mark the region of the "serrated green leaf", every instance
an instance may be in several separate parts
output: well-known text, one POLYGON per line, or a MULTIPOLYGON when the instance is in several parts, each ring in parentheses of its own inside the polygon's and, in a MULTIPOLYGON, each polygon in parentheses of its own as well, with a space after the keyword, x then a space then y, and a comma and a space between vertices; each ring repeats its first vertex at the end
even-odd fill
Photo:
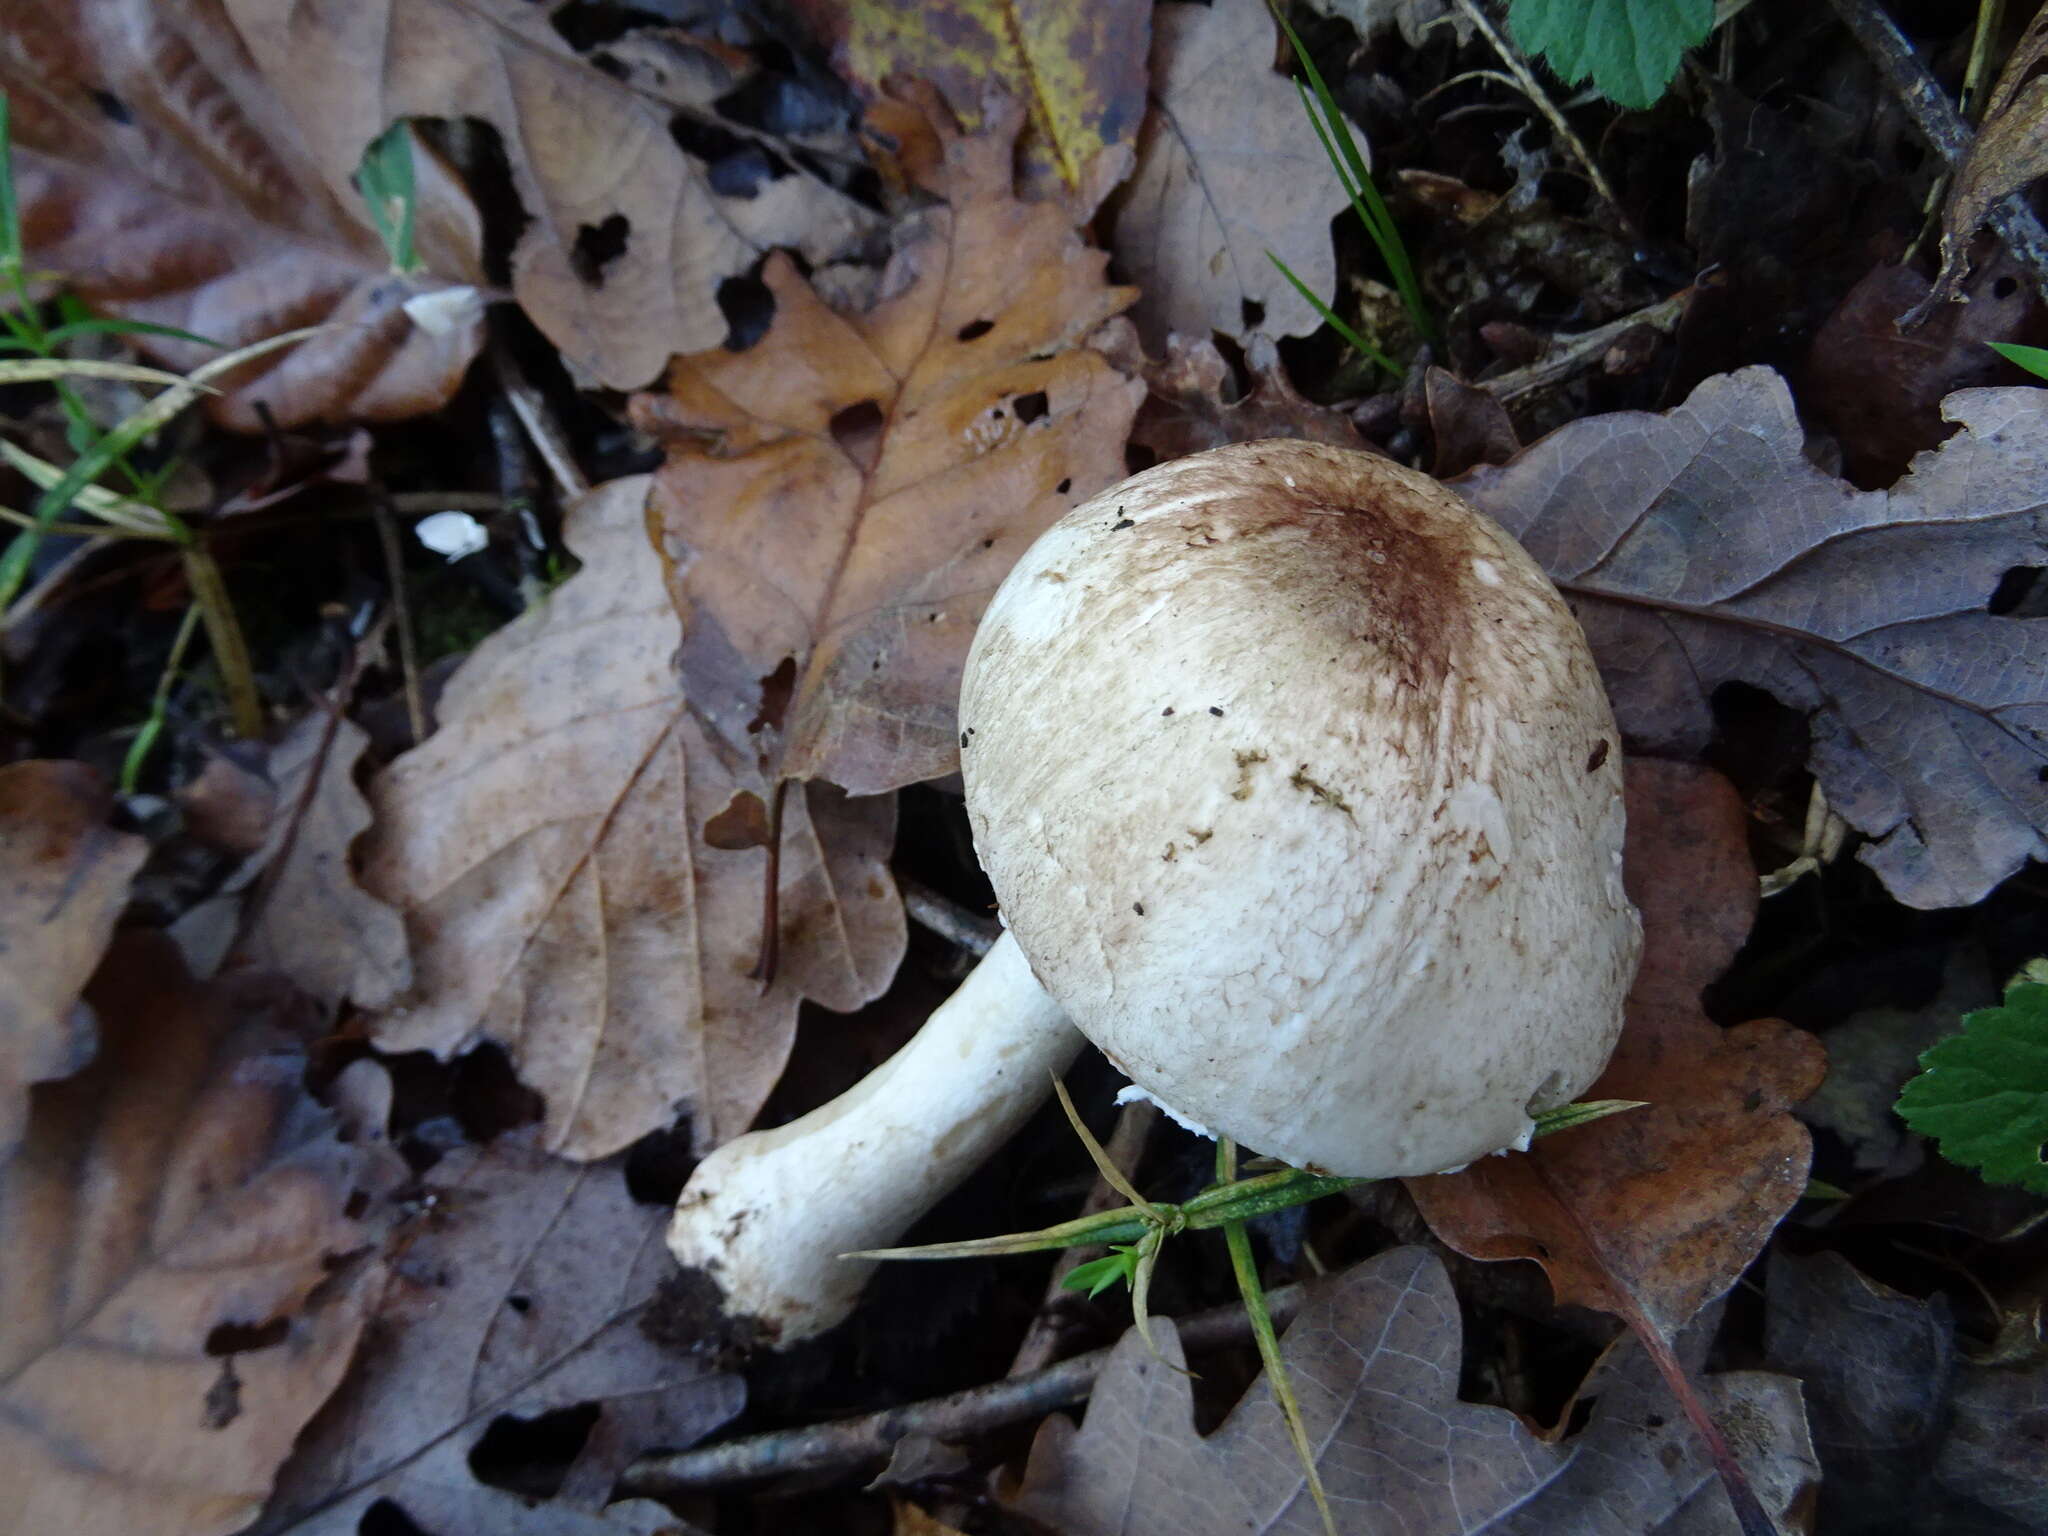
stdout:
POLYGON ((2012 363, 2044 379, 2048 379, 2048 348, 2003 342, 1990 342, 1990 346, 2012 363))
POLYGON ((1639 110, 1655 104, 1675 77, 1684 53, 1707 38, 1714 20, 1714 0, 1512 0, 1508 20, 1517 42, 1526 53, 1540 55, 1560 78, 1573 85, 1589 78, 1602 94, 1624 108, 1639 110))
POLYGON ((1910 1128, 1935 1140, 1949 1161, 1979 1169, 1988 1181, 2019 1185, 2034 1193, 2048 1194, 2048 1163, 2043 1160, 2044 1143, 2048 1143, 2048 985, 2022 978, 2007 988, 2004 1004, 1964 1015, 1962 1031, 1943 1040, 1920 1056, 1922 1071, 1905 1085, 1894 1107, 1910 1128))

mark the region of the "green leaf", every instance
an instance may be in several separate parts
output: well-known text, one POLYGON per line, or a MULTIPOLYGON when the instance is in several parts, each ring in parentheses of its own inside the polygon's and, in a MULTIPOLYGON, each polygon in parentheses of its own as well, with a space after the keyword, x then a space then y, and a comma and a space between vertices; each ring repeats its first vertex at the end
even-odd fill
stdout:
POLYGON ((1078 1265, 1061 1280, 1062 1288, 1085 1292, 1090 1299, 1118 1284, 1129 1285, 1134 1277, 1137 1263, 1137 1246, 1133 1245, 1115 1245, 1109 1255, 1078 1265))
POLYGON ((371 219, 383 243, 394 271, 403 276, 419 267, 414 245, 415 187, 410 124, 402 120, 394 123, 366 149, 355 178, 371 219))
POLYGON ((1990 346, 2012 363, 2044 379, 2048 379, 2048 348, 2002 342, 1990 342, 1990 346))
MULTIPOLYGON (((2048 1163, 2043 1160, 2044 1143, 2048 1143, 2048 984, 2024 976, 2007 987, 2004 1004, 1964 1015, 1962 1032, 1942 1040, 1919 1058, 1923 1070, 1904 1085, 1895 1108, 1911 1129, 1933 1138, 1950 1161, 1978 1169, 1989 1182, 2018 1185, 2038 1194, 2048 1194, 2048 1163)), ((2027 974, 2040 975, 2037 961, 2027 974)))
POLYGON ((1675 77, 1685 51, 1705 40, 1713 26, 1715 0, 1511 0, 1508 22, 1522 50, 1542 57, 1562 80, 1575 85, 1589 77, 1600 92, 1621 107, 1639 110, 1655 104, 1675 77))

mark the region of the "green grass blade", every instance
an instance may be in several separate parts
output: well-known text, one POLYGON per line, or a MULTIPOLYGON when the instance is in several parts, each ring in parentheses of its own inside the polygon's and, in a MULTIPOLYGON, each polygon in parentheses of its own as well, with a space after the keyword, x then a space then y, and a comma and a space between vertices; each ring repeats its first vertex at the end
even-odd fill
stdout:
POLYGON ((1403 377, 1403 370, 1380 350, 1364 339, 1298 278, 1275 253, 1268 251, 1268 255, 1283 276, 1341 338, 1358 352, 1397 378, 1403 377))
POLYGON ((90 317, 66 322, 49 330, 43 339, 52 348, 80 336, 98 334, 156 336, 218 349, 224 343, 175 327, 115 317, 90 317))
POLYGON ((2048 379, 2048 348, 2005 342, 1990 342, 1990 346, 2009 361, 2026 370, 2044 379, 2048 379))

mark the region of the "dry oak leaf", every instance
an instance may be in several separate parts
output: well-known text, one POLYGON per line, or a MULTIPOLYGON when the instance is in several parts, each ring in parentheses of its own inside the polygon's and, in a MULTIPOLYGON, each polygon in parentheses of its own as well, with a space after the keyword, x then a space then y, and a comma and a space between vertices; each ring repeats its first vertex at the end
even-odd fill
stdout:
POLYGON ((1587 418, 1550 434, 1503 467, 1477 469, 1455 487, 1521 541, 1568 597, 1592 644, 1630 748, 1669 756, 1695 756, 1713 733, 1713 691, 1734 680, 1759 686, 1810 717, 1810 764, 1832 807, 1868 839, 1858 853, 1899 900, 1920 908, 1971 904, 2032 857, 2048 856, 2048 624, 1989 610, 2008 570, 2036 565, 2048 536, 2048 389, 1972 389, 1948 396, 1942 414, 1961 428, 1889 490, 1859 492, 1812 466, 1789 391, 1771 369, 1751 368, 1705 380, 1682 406, 1661 415, 1625 412, 1587 418))
MULTIPOLYGON (((1429 1536, 1640 1536, 1665 1530, 1699 1536, 1737 1529, 1710 1466, 1668 1408, 1641 1352, 1625 1344, 1608 1353, 1581 1396, 1599 1399, 1586 1428, 1561 1441, 1540 1439, 1508 1410, 1458 1400, 1461 1330, 1458 1301, 1439 1260, 1413 1246, 1382 1254, 1321 1287, 1283 1336, 1281 1348, 1339 1530, 1429 1536)), ((1215 1433, 1197 1437, 1178 1334, 1155 1317, 1152 1327, 1164 1360, 1152 1357, 1133 1329, 1125 1334, 1096 1384, 1082 1429, 1055 1415, 1038 1432, 1019 1497, 1022 1512, 1069 1536, 1318 1536, 1324 1529, 1265 1377, 1261 1377, 1215 1433)), ((1756 1371, 1711 1377, 1707 1389, 1717 1408, 1752 1427, 1744 1465, 1772 1508, 1785 1510, 1814 1476, 1795 1380, 1756 1371)))
POLYGON ((148 853, 144 839, 106 826, 113 795, 99 774, 82 763, 34 760, 0 766, 0 1159, 6 1156, 22 1133, 30 1083, 69 1075, 84 1066, 95 1053, 96 1031, 90 1007, 79 1000, 127 900, 130 881, 148 853))
MULTIPOLYGON (((612 388, 638 388, 653 380, 672 353, 716 345, 728 332, 716 295, 722 281, 746 273, 771 246, 797 248, 814 264, 831 260, 872 228, 873 214, 821 181, 797 170, 728 194, 715 190, 702 163, 681 148, 672 123, 693 114, 610 76, 574 53, 538 6, 511 0, 222 0, 260 68, 296 109, 328 185, 345 186, 367 144, 400 117, 471 118, 496 129, 516 193, 529 217, 511 253, 512 292, 531 319, 579 370, 612 388)), ((709 123, 728 138, 741 131, 733 123, 709 123)))
POLYGON ((1205 338, 1214 330, 1242 339, 1258 329, 1273 335, 1306 335, 1324 322, 1274 265, 1271 251, 1315 294, 1329 295, 1337 279, 1329 226, 1348 200, 1317 139, 1293 83, 1271 68, 1278 33, 1264 0, 1216 0, 1210 5, 1167 0, 1155 9, 1151 59, 1152 97, 1139 134, 1135 175, 1118 194, 1112 243, 1120 263, 1142 292, 1132 314, 1148 346, 1158 350, 1172 331, 1205 338))
MULTIPOLYGON (((863 796, 944 774, 956 767, 959 673, 985 602, 1020 553, 1067 508, 1124 478, 1123 446, 1143 390, 1081 341, 1131 297, 1103 279, 1107 256, 1080 243, 1055 202, 1021 202, 1011 194, 1015 107, 992 110, 990 131, 969 137, 951 130, 936 102, 929 106, 939 152, 924 172, 945 202, 905 221, 882 281, 883 298, 865 313, 836 314, 781 255, 762 273, 777 306, 768 336, 743 353, 717 349, 676 360, 666 396, 640 399, 637 417, 669 445, 648 509, 685 630, 680 660, 687 694, 732 761, 754 766, 767 782, 823 778, 863 796)), ((906 141, 928 128, 910 108, 886 102, 870 118, 906 141)), ((765 836, 773 818, 752 805, 746 819, 765 836)))
POLYGON ((1968 245, 1999 200, 2048 174, 2048 5, 2038 9, 2009 57, 1986 102, 1982 126, 1955 176, 1943 214, 1942 266, 1932 292, 1916 311, 1924 316, 1935 304, 1958 297, 1968 265, 1968 245))
POLYGON ((721 835, 730 803, 766 803, 770 787, 716 735, 678 685, 672 661, 682 634, 645 527, 648 480, 640 476, 602 486, 567 513, 563 536, 584 567, 528 613, 483 641, 450 680, 439 704, 440 729, 372 781, 373 827, 361 846, 364 887, 406 914, 416 985, 374 1028, 382 1048, 454 1054, 487 1036, 506 1046, 523 1080, 546 1098, 546 1147, 574 1158, 602 1158, 687 1110, 697 1145, 706 1149, 746 1128, 781 1072, 802 997, 845 1012, 884 990, 905 946, 904 918, 888 869, 896 811, 888 797, 853 798, 820 784, 787 795, 777 889, 780 964, 770 986, 750 977, 760 944, 767 855, 755 839, 721 835))
POLYGON ((873 100, 894 80, 927 80, 939 89, 956 115, 971 128, 981 126, 983 104, 994 95, 1024 102, 1029 118, 1020 141, 1021 188, 1029 197, 1065 197, 1076 222, 1086 222, 1113 180, 1129 172, 1130 146, 1144 111, 1151 0, 1103 0, 1087 6, 1060 0, 859 0, 797 0, 796 8, 831 45, 838 69, 873 100))
POLYGON ((423 1531, 521 1536, 601 1536, 618 1528, 600 1517, 614 1481, 626 1462, 650 1448, 687 1446, 735 1415, 744 1404, 744 1382, 649 1340, 639 1322, 658 1286, 674 1272, 662 1236, 669 1208, 635 1203, 617 1161, 580 1166, 547 1156, 523 1133, 450 1153, 405 1194, 426 1212, 414 1226, 394 1233, 391 1269, 355 1371, 301 1439, 258 1530, 262 1536, 357 1536, 377 1508, 423 1531), (583 1404, 597 1406, 598 1416, 552 1499, 541 1505, 478 1478, 471 1453, 500 1419, 532 1419, 583 1404))
POLYGON ((364 891, 353 875, 349 850, 372 821, 369 805, 355 782, 355 768, 368 744, 368 734, 354 722, 321 711, 304 717, 269 754, 267 770, 277 793, 277 808, 264 844, 230 884, 254 884, 256 911, 237 949, 236 959, 284 975, 332 1010, 345 999, 369 1010, 385 1006, 410 985, 411 967, 405 927, 398 911, 364 891))
POLYGON ((346 1370, 380 1266, 359 1250, 371 1235, 350 1213, 365 1152, 334 1139, 331 1120, 300 1089, 303 1060, 271 1021, 293 1005, 267 978, 194 985, 163 935, 131 932, 113 944, 88 994, 102 1022, 100 1058, 79 1076, 35 1089, 27 1137, 0 1173, 0 1226, 8 1243, 0 1274, 0 1478, 9 1529, 83 1536, 195 1536, 239 1530, 255 1516, 291 1443, 346 1370))
MULTIPOLYGON (((348 177, 323 176, 306 121, 256 68, 234 27, 213 0, 59 0, 49 5, 12 7, 0 28, 0 82, 13 112, 14 171, 30 265, 55 273, 87 302, 115 314, 190 331, 231 349, 295 327, 329 321, 336 328, 251 364, 208 408, 231 426, 262 431, 258 403, 283 427, 321 419, 393 419, 435 410, 453 394, 482 341, 480 226, 473 204, 434 155, 416 148, 418 251, 427 275, 397 277, 348 177), (405 306, 414 299, 440 303, 435 328, 417 325, 405 306)), ((183 370, 218 355, 214 349, 163 337, 138 337, 137 344, 183 370)))
POLYGON ((1524 1154, 1485 1159, 1461 1172, 1405 1181, 1437 1236, 1464 1254, 1486 1260, 1533 1259, 1544 1268, 1559 1302, 1595 1307, 1621 1316, 1650 1341, 1671 1339, 1705 1304, 1732 1286, 1803 1191, 1811 1150, 1807 1131, 1786 1111, 1816 1087, 1826 1065, 1818 1041, 1778 1020, 1761 1020, 1723 1030, 1700 1012, 1699 992, 1725 968, 1747 935, 1759 898, 1740 797, 1723 778, 1695 765, 1638 760, 1628 764, 1625 880, 1644 920, 1644 960, 1630 994, 1622 1039, 1606 1071, 1584 1097, 1646 1100, 1648 1105, 1543 1141, 1524 1154))

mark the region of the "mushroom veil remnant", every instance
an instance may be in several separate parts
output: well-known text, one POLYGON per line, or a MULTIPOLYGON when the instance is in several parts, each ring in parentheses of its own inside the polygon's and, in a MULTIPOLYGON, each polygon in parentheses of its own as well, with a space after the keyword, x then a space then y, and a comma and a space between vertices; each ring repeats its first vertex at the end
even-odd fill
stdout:
POLYGON ((1029 1114, 1080 1032, 1175 1116, 1306 1169, 1365 1178, 1431 1173, 1528 1141, 1535 1113, 1570 1101, 1596 1079, 1614 1045, 1641 938, 1621 881, 1623 815, 1620 742, 1583 634, 1544 574, 1507 534, 1434 480, 1378 456, 1287 440, 1225 446, 1145 471, 1069 513, 1030 549, 991 601, 966 668, 960 718, 968 815, 1009 932, 959 993, 868 1083, 793 1125, 733 1142, 705 1161, 680 1200, 670 1246, 723 1285, 729 1309, 762 1317, 787 1343, 850 1311, 867 1268, 828 1255, 887 1244, 1029 1114))

